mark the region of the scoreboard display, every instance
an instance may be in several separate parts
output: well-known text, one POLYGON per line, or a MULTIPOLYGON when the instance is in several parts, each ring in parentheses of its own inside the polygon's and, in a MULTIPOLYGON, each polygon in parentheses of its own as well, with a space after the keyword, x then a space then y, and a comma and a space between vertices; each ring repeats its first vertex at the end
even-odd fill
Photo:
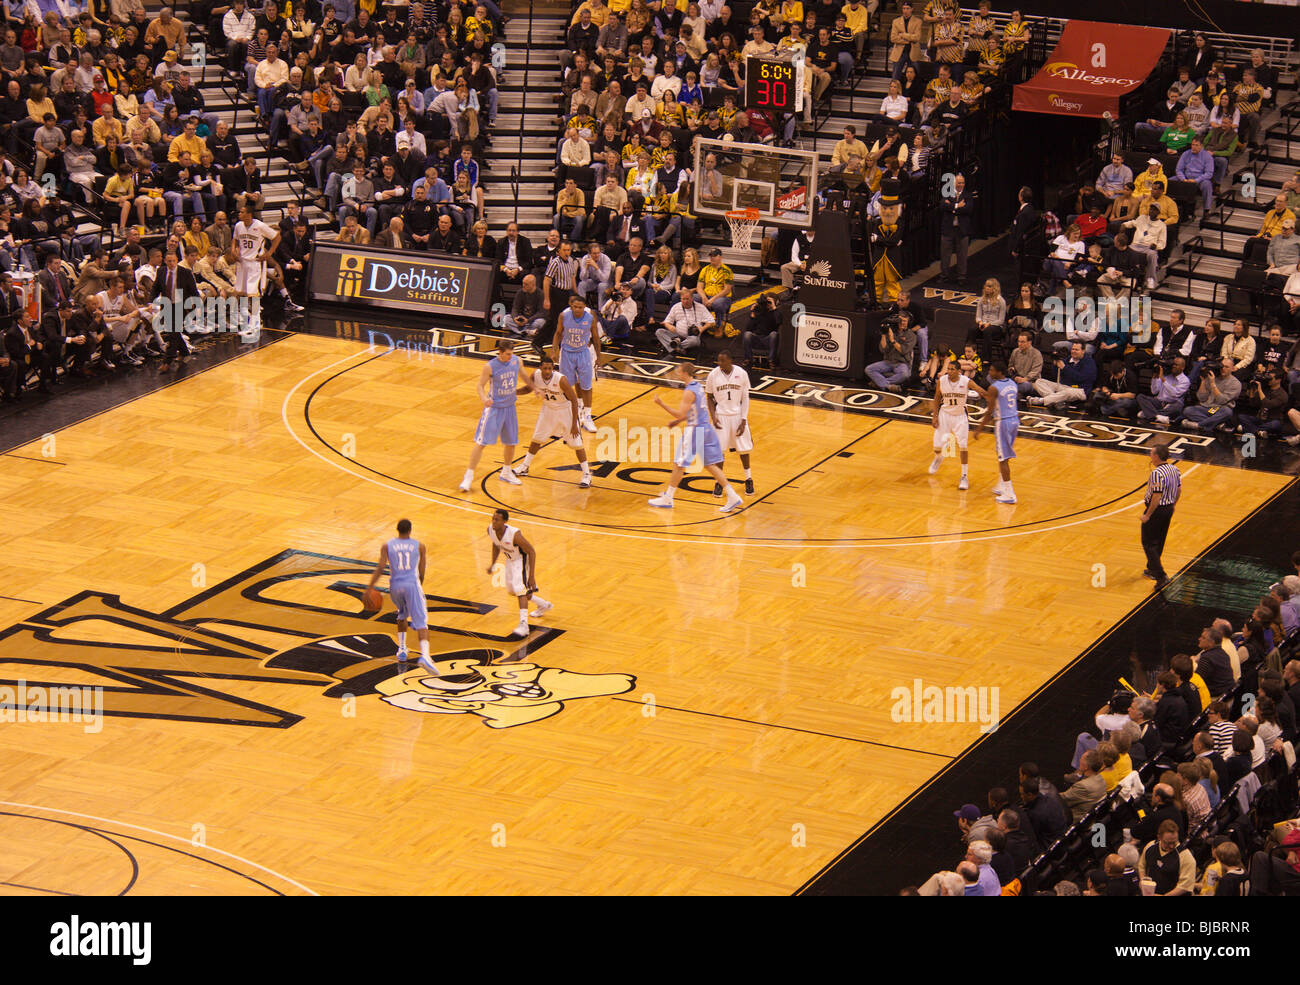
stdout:
POLYGON ((754 109, 778 115, 796 112, 799 90, 796 67, 792 62, 750 57, 746 62, 745 104, 747 109, 754 109))

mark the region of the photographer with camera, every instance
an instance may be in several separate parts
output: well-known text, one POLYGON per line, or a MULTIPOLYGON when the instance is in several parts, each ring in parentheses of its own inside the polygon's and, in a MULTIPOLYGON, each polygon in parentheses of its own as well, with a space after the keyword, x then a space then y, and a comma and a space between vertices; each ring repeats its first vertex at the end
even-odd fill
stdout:
POLYGON ((766 293, 761 296, 751 309, 749 326, 742 336, 744 351, 744 366, 749 369, 753 364, 755 347, 759 347, 772 367, 776 367, 779 362, 778 358, 780 327, 780 316, 777 309, 777 301, 774 295, 766 293))
POLYGON ((1244 434, 1254 434, 1259 437, 1280 436, 1286 417, 1286 411, 1289 400, 1288 390, 1282 385, 1282 373, 1275 369, 1259 375, 1248 384, 1245 391, 1248 409, 1238 412, 1239 430, 1244 434))
POLYGON ((883 359, 867 366, 865 371, 875 387, 894 393, 901 393, 902 386, 912 375, 912 359, 918 335, 912 326, 910 312, 900 311, 897 316, 886 319, 881 325, 882 333, 879 344, 883 359))
POLYGON ((1157 364, 1156 373, 1150 383, 1151 395, 1139 394, 1137 398, 1139 409, 1138 418, 1143 421, 1153 420, 1166 426, 1183 412, 1185 398, 1190 384, 1185 373, 1185 359, 1180 355, 1174 357, 1168 365, 1163 360, 1157 364))
POLYGON ((702 332, 714 325, 714 315, 711 309, 696 300, 692 291, 684 288, 679 292, 679 300, 670 310, 661 327, 654 333, 667 355, 678 355, 700 346, 702 332))

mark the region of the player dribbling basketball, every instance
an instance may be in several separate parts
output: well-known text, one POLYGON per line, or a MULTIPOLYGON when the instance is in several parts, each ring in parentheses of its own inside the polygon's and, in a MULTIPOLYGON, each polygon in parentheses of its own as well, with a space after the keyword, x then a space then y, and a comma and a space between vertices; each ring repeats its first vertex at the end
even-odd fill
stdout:
POLYGON ((516 527, 508 525, 509 513, 504 509, 496 509, 488 530, 492 545, 492 557, 487 570, 491 574, 500 556, 504 562, 505 587, 509 593, 517 598, 519 606, 519 624, 511 635, 525 638, 529 633, 528 616, 541 617, 554 605, 540 596, 536 582, 536 551, 516 527), (530 613, 528 608, 529 600, 537 601, 537 608, 530 613))
MULTIPOLYGON (((738 452, 745 475, 745 494, 754 494, 754 486, 750 464, 750 453, 753 448, 752 432, 747 420, 749 405, 750 378, 747 370, 734 365, 729 353, 722 351, 717 354, 717 366, 709 372, 704 385, 707 396, 711 420, 723 452, 734 450, 738 452)), ((721 483, 715 483, 713 496, 722 496, 721 483)))
POLYGON ((531 462, 544 441, 557 437, 574 450, 583 475, 579 483, 580 488, 588 488, 591 484, 591 473, 580 431, 580 404, 576 392, 562 373, 556 371, 554 360, 547 354, 541 360, 540 366, 528 379, 528 385, 519 389, 521 394, 530 391, 538 393, 543 400, 529 448, 520 466, 513 470, 517 476, 528 476, 531 462))
POLYGON ((381 548, 378 561, 371 576, 367 591, 372 590, 386 567, 390 570, 389 594, 397 610, 397 661, 404 664, 407 659, 406 632, 408 625, 416 630, 421 646, 420 665, 436 676, 436 669, 430 658, 426 603, 422 585, 426 568, 426 547, 419 541, 410 537, 412 526, 410 519, 401 519, 397 525, 397 537, 389 540, 381 548))
POLYGON ((955 444, 960 453, 961 475, 958 487, 962 491, 969 488, 968 458, 967 448, 969 431, 967 408, 969 393, 973 390, 987 401, 989 393, 963 374, 957 359, 949 358, 945 374, 939 377, 933 402, 932 423, 934 430, 934 458, 928 470, 930 474, 937 474, 945 456, 955 444))

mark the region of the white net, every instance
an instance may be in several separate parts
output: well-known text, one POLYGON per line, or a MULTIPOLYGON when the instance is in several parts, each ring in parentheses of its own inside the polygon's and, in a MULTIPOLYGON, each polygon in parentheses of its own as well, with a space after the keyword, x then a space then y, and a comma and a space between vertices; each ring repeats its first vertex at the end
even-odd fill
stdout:
POLYGON ((736 250, 748 250, 752 248, 752 233, 760 218, 759 210, 747 209, 727 212, 726 217, 730 226, 732 241, 732 248, 736 250))

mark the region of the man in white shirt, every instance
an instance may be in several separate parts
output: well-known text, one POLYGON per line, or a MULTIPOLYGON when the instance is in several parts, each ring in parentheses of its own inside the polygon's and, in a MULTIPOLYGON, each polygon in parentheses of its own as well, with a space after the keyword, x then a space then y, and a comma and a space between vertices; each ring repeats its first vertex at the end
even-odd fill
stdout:
MULTIPOLYGON (((718 353, 716 367, 709 372, 704 385, 713 426, 717 434, 723 453, 733 449, 738 453, 745 473, 746 493, 753 494, 754 488, 750 463, 750 453, 753 448, 752 433, 747 420, 749 404, 750 379, 747 371, 734 365, 730 355, 725 350, 718 353)), ((722 496, 721 483, 715 483, 714 496, 722 496)))
POLYGON ((755 57, 766 57, 772 55, 775 50, 775 46, 765 39, 763 26, 755 25, 750 28, 751 40, 745 43, 742 49, 742 57, 746 58, 755 57))
POLYGON ((1146 285, 1148 289, 1155 289, 1159 260, 1159 251, 1163 249, 1167 240, 1167 224, 1160 219, 1158 206, 1151 205, 1147 214, 1140 214, 1138 218, 1124 223, 1124 228, 1133 230, 1130 249, 1143 255, 1146 261, 1146 285))
POLYGON ((651 86, 650 93, 652 99, 656 104, 662 100, 664 92, 669 91, 676 97, 680 90, 682 83, 682 78, 676 75, 676 65, 670 60, 664 65, 664 72, 655 78, 651 86))
POLYGON ((715 324, 713 312, 705 305, 695 301, 690 290, 682 289, 679 293, 679 302, 673 305, 664 321, 663 326, 656 331, 656 337, 666 352, 671 355, 680 354, 701 345, 701 332, 715 324))
POLYGON ((811 245, 814 239, 814 233, 810 228, 806 233, 796 234, 791 249, 791 260, 780 267, 782 287, 788 291, 793 289, 795 274, 803 273, 806 268, 811 245))
POLYGON ((613 271, 612 261, 604 253, 601 246, 597 241, 590 245, 587 255, 583 257, 579 267, 577 291, 585 296, 593 292, 596 292, 598 309, 603 310, 613 271))
POLYGON ((416 129, 416 122, 413 116, 408 116, 404 122, 403 130, 396 135, 395 142, 396 147, 408 146, 421 157, 427 157, 427 146, 425 136, 416 129))
POLYGON ((273 107, 273 102, 276 90, 279 86, 288 82, 289 71, 287 63, 278 57, 278 46, 273 43, 267 45, 266 56, 257 66, 254 76, 259 112, 269 120, 273 107))

